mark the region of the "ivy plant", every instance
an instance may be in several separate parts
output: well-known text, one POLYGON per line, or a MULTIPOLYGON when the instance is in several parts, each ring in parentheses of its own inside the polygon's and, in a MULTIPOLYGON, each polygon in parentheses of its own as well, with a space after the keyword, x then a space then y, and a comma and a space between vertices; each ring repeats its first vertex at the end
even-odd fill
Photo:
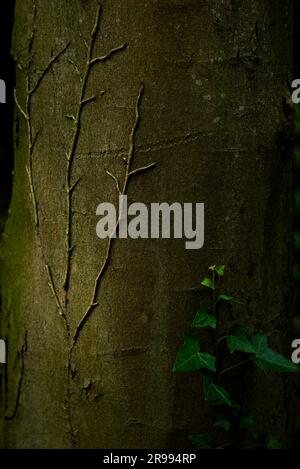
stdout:
MULTIPOLYGON (((211 292, 211 301, 207 304, 200 305, 191 324, 192 332, 184 333, 184 342, 178 351, 175 363, 173 367, 173 372, 200 372, 202 376, 203 395, 205 400, 210 402, 216 409, 216 419, 213 427, 227 432, 234 427, 247 431, 254 440, 258 437, 257 433, 255 416, 242 413, 240 404, 233 399, 228 390, 222 384, 223 375, 229 373, 234 369, 241 366, 252 365, 258 367, 264 374, 270 371, 285 372, 298 372, 299 367, 269 346, 267 336, 260 332, 250 333, 248 326, 241 324, 233 328, 226 336, 218 337, 218 315, 220 303, 241 303, 240 299, 218 290, 218 281, 225 275, 225 265, 214 265, 209 267, 210 275, 202 280, 201 285, 211 292), (229 354, 234 354, 240 359, 230 366, 221 370, 219 346, 222 342, 227 347, 229 354), (209 353, 202 348, 198 331, 204 329, 211 330, 213 352, 209 353)), ((189 436, 191 441, 197 448, 221 448, 237 444, 234 442, 220 446, 216 444, 213 431, 189 436)), ((267 448, 280 448, 280 443, 269 434, 265 439, 265 443, 261 445, 267 448)))

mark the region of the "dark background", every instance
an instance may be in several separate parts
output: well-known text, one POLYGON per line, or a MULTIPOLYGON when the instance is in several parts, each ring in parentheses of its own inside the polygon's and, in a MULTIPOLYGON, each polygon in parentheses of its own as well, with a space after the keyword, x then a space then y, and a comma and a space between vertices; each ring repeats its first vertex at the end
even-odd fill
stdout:
MULTIPOLYGON (((300 337, 300 104, 295 107, 295 129, 296 133, 295 138, 296 139, 295 146, 295 157, 294 180, 294 228, 295 250, 295 275, 296 309, 295 327, 299 333, 297 337, 300 337)), ((294 76, 296 78, 300 78, 300 54, 297 46, 300 40, 300 2, 295 0, 295 19, 294 42, 294 65, 295 69, 294 76)))

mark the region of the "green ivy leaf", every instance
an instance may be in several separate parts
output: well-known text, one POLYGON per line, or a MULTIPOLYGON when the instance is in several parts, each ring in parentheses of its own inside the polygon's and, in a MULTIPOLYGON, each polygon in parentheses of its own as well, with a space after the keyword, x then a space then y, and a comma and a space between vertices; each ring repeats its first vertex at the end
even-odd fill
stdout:
POLYGON ((224 276, 225 270, 225 265, 219 265, 221 266, 216 266, 214 270, 215 270, 215 271, 218 275, 219 276, 224 276))
POLYGON ((268 435, 266 443, 266 448, 269 449, 281 449, 282 447, 281 443, 276 439, 271 436, 273 435, 268 435))
POLYGON ((205 401, 206 400, 212 401, 216 402, 223 403, 231 407, 232 407, 232 402, 230 398, 229 393, 221 386, 214 383, 209 377, 205 376, 203 378, 203 389, 205 401))
POLYGON ((223 276, 224 276, 225 266, 226 265, 222 265, 216 266, 218 265, 213 265, 209 267, 209 271, 210 270, 214 272, 218 274, 216 275, 223 276))
POLYGON ((197 312, 192 324, 192 327, 197 328, 203 328, 210 327, 214 329, 216 329, 217 323, 216 317, 208 312, 208 308, 204 305, 200 307, 200 308, 197 312))
POLYGON ((240 429, 244 429, 247 430, 251 437, 255 439, 257 438, 257 424, 255 416, 251 415, 245 415, 241 417, 240 424, 240 429))
POLYGON ((270 370, 269 366, 266 363, 255 356, 252 356, 251 359, 256 366, 261 370, 263 371, 263 373, 267 374, 270 370))
POLYGON ((265 372, 272 370, 282 372, 295 372, 299 370, 299 367, 290 360, 286 359, 284 356, 279 353, 272 350, 268 345, 267 337, 260 333, 258 333, 251 337, 251 341, 255 349, 255 356, 251 358, 257 366, 265 372))
POLYGON ((258 355, 262 353, 268 349, 268 340, 266 335, 259 333, 257 333, 251 337, 251 341, 255 348, 257 356, 258 355))
POLYGON ((295 202, 296 208, 297 209, 299 210, 300 208, 300 192, 299 190, 295 192, 294 195, 295 202))
POLYGON ((300 233, 298 232, 294 232, 293 236, 294 238, 295 247, 297 251, 300 250, 300 233))
POLYGON ((244 325, 240 325, 233 327, 233 329, 231 331, 231 335, 233 335, 237 337, 245 337, 247 335, 248 331, 248 326, 244 325))
POLYGON ((248 339, 246 336, 242 337, 238 336, 230 335, 226 338, 227 345, 230 350, 231 354, 232 353, 236 351, 240 351, 246 353, 255 354, 255 349, 253 345, 248 339))
POLYGON ((184 339, 184 344, 180 348, 177 354, 176 361, 173 367, 173 371, 190 372, 199 370, 203 368, 212 371, 216 372, 216 357, 208 353, 200 352, 200 346, 199 341, 197 337, 191 335, 185 334, 184 339))
POLYGON ((214 282, 209 278, 208 277, 204 278, 200 285, 202 285, 206 287, 214 290, 215 288, 214 282))
POLYGON ((210 449, 214 448, 214 444, 212 435, 209 433, 202 433, 200 434, 190 435, 189 438, 193 445, 198 449, 210 449))
POLYGON ((282 372, 295 372, 299 371, 299 367, 291 361, 287 359, 280 354, 270 349, 260 357, 252 357, 253 362, 263 371, 266 373, 270 370, 282 372))
POLYGON ((224 301, 236 303, 241 303, 241 302, 238 298, 225 294, 220 294, 218 297, 217 301, 223 300, 224 301))
POLYGON ((231 423, 229 419, 222 414, 220 414, 217 419, 214 425, 214 427, 217 427, 222 428, 226 431, 229 431, 231 427, 231 423))
POLYGON ((238 415, 239 417, 241 406, 238 402, 232 399, 231 401, 232 403, 232 411, 233 415, 237 417, 238 415))

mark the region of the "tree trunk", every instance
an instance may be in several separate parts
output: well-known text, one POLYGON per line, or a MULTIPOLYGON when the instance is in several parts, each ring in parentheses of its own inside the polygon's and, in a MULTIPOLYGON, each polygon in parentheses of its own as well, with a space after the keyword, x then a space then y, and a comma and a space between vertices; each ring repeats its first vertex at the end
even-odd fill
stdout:
MULTIPOLYGON (((227 264, 226 288, 243 299, 243 304, 221 310, 222 331, 241 321, 269 334, 275 348, 285 354, 289 353, 291 312, 290 227, 291 158, 286 140, 289 121, 283 103, 292 66, 291 21, 291 1, 246 0, 207 1, 193 0, 103 0, 101 9, 96 0, 48 1, 16 0, 13 52, 17 65, 14 186, 11 207, 1 249, 2 336, 7 339, 8 353, 3 406, 3 445, 10 448, 33 447, 93 447, 147 448, 187 447, 189 435, 212 427, 211 405, 204 403, 198 374, 173 374, 172 367, 183 331, 187 329, 204 294, 194 289, 211 264, 227 264), (205 245, 200 250, 186 250, 182 239, 137 239, 100 240, 96 235, 96 206, 102 202, 119 203, 115 182, 108 172, 117 177, 130 202, 205 202, 205 245), (156 164, 127 178, 129 170, 156 164)), ((251 371, 242 379, 239 394, 245 407, 258 415, 260 426, 286 442, 288 420, 286 376, 272 375, 266 378, 251 371)))

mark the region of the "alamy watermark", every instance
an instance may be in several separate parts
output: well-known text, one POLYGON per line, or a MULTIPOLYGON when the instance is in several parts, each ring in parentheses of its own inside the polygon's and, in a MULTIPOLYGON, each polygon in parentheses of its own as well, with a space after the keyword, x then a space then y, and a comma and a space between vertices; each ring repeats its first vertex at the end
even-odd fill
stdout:
MULTIPOLYGON (((292 83, 292 87, 294 90, 292 94, 292 101, 295 105, 300 103, 300 79, 294 79, 292 83)), ((300 339, 295 339, 292 343, 292 348, 295 349, 292 354, 291 359, 293 363, 298 364, 300 363, 300 339)))
POLYGON ((0 102, 1 104, 5 104, 6 102, 6 84, 4 80, 0 79, 0 102))
POLYGON ((298 364, 300 363, 300 339, 295 339, 292 343, 291 347, 295 349, 293 353, 292 354, 291 358, 293 363, 298 364))
POLYGON ((127 238, 136 239, 141 238, 146 239, 150 238, 155 239, 161 238, 168 239, 172 238, 185 239, 185 249, 201 249, 204 244, 204 203, 182 203, 176 202, 169 204, 165 202, 159 203, 150 203, 150 211, 145 203, 135 202, 128 205, 127 195, 119 195, 119 202, 118 213, 114 204, 107 202, 99 204, 95 213, 101 217, 96 226, 96 231, 97 235, 100 239, 109 238, 127 238))
POLYGON ((294 79, 292 83, 292 87, 294 90, 292 93, 292 102, 295 104, 299 104, 300 102, 300 79, 294 79))

